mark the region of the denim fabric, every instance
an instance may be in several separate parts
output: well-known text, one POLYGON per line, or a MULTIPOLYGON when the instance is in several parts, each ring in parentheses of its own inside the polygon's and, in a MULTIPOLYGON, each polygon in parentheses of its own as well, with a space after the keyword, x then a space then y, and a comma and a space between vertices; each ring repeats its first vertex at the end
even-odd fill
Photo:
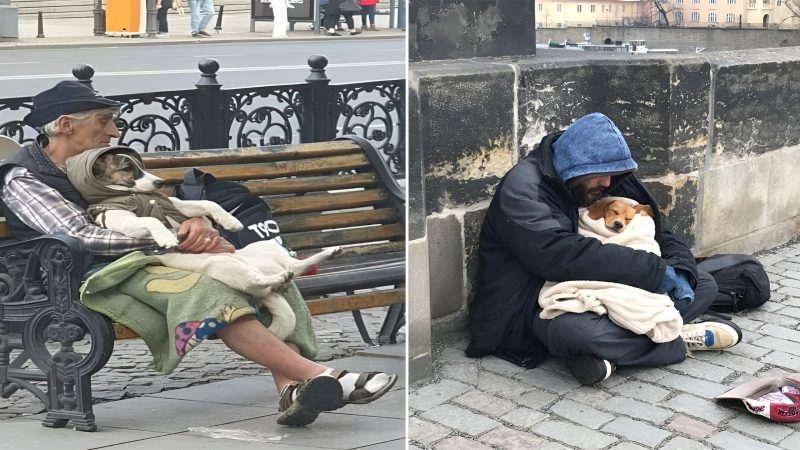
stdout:
POLYGON ((194 34, 202 30, 205 30, 215 13, 213 0, 188 0, 190 11, 190 21, 191 33, 194 34))
POLYGON ((632 158, 630 150, 621 133, 612 121, 604 115, 599 113, 592 113, 577 120, 552 144, 553 150, 553 165, 556 172, 561 179, 565 181, 579 177, 597 174, 619 174, 636 170, 638 166, 632 158))
POLYGON ((375 24, 376 5, 362 6, 362 14, 361 12, 362 25, 367 25, 367 18, 369 18, 369 23, 374 26, 375 24))
POLYGON ((667 265, 664 276, 660 284, 656 289, 655 292, 661 294, 668 293, 674 289, 675 289, 678 283, 678 278, 676 272, 672 266, 667 265))

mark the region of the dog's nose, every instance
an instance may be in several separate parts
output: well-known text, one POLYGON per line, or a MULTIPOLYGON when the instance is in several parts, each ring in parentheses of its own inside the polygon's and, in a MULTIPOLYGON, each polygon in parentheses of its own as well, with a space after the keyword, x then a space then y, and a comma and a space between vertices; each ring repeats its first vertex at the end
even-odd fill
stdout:
POLYGON ((623 228, 623 223, 619 221, 615 221, 613 225, 613 229, 615 230, 619 230, 623 228))
POLYGON ((165 184, 166 183, 162 180, 154 180, 153 183, 154 187, 159 189, 163 187, 165 184))

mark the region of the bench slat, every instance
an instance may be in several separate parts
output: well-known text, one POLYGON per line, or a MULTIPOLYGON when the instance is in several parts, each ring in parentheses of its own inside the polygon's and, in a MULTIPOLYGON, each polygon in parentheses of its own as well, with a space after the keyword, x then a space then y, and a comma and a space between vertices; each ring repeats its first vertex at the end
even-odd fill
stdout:
MULTIPOLYGON (((265 199, 276 217, 291 214, 364 207, 383 203, 388 201, 389 197, 383 189, 370 189, 360 191, 335 193, 315 194, 284 198, 271 198, 265 199)), ((279 224, 282 219, 278 218, 279 224)))
POLYGON ((336 141, 336 142, 302 144, 297 144, 289 146, 257 147, 252 147, 236 149, 196 150, 189 152, 161 152, 142 154, 147 169, 175 168, 187 168, 203 166, 256 163, 313 158, 351 154, 364 154, 359 146, 351 141, 336 141))
POLYGON ((321 232, 307 232, 288 234, 281 234, 288 247, 294 250, 300 250, 312 248, 319 248, 375 241, 394 240, 403 240, 405 236, 404 231, 404 226, 397 224, 386 225, 371 227, 353 228, 320 233, 321 232))
POLYGON ((371 188, 379 186, 380 182, 374 173, 356 173, 358 174, 327 176, 319 176, 296 178, 283 178, 267 180, 261 180, 247 181, 242 183, 252 192, 258 195, 267 195, 300 193, 317 192, 335 190, 358 188, 371 188))
POLYGON ((385 208, 362 211, 350 211, 343 213, 321 214, 306 214, 281 217, 279 224, 282 233, 287 233, 348 227, 390 223, 398 221, 398 215, 395 210, 385 208))
MULTIPOLYGON (((253 164, 225 165, 202 167, 203 171, 214 175, 217 179, 237 181, 303 175, 321 174, 358 169, 369 167, 369 160, 362 154, 349 155, 274 162, 253 164)), ((167 168, 150 170, 153 174, 162 178, 168 183, 177 183, 182 182, 186 167, 179 168, 167 168)))
POLYGON ((397 289, 385 290, 353 295, 345 297, 331 297, 320 299, 307 300, 306 302, 312 315, 317 315, 345 311, 349 311, 390 305, 404 302, 405 296, 405 288, 399 288, 397 289))

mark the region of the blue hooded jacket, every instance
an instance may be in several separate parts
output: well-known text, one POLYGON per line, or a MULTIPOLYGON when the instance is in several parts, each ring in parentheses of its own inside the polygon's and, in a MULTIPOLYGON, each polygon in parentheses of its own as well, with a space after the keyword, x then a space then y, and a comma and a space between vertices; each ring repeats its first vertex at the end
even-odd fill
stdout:
POLYGON ((546 136, 536 148, 507 173, 499 183, 486 215, 479 237, 477 287, 469 309, 469 327, 472 337, 466 356, 477 357, 492 354, 528 368, 537 366, 546 357, 546 349, 537 341, 533 331, 534 317, 539 314, 538 297, 544 281, 590 280, 616 282, 654 292, 664 277, 667 264, 691 274, 690 284, 696 285, 697 270, 694 258, 688 246, 662 226, 656 201, 631 172, 637 167, 618 129, 603 115, 593 114, 576 122, 567 131, 546 136), (651 205, 656 215, 656 238, 661 248, 662 256, 617 245, 602 245, 598 240, 578 235, 578 207, 563 177, 571 181, 597 173, 612 174, 612 180, 606 194, 631 198, 641 203, 651 205), (586 125, 595 126, 590 137, 586 125))

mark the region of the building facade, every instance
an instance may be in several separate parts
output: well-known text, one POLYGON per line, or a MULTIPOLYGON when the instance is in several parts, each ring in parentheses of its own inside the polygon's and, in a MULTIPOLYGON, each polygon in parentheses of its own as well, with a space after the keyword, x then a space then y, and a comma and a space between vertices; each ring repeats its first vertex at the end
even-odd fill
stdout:
MULTIPOLYGON (((800 0, 660 0, 660 6, 666 13, 669 25, 679 27, 762 28, 783 28, 787 29, 800 28, 800 18, 795 17, 790 6, 797 5, 796 11, 800 11, 800 0)), ((662 16, 652 0, 607 0, 597 1, 575 0, 536 0, 536 28, 552 28, 606 26, 642 26, 665 25, 662 16)))

